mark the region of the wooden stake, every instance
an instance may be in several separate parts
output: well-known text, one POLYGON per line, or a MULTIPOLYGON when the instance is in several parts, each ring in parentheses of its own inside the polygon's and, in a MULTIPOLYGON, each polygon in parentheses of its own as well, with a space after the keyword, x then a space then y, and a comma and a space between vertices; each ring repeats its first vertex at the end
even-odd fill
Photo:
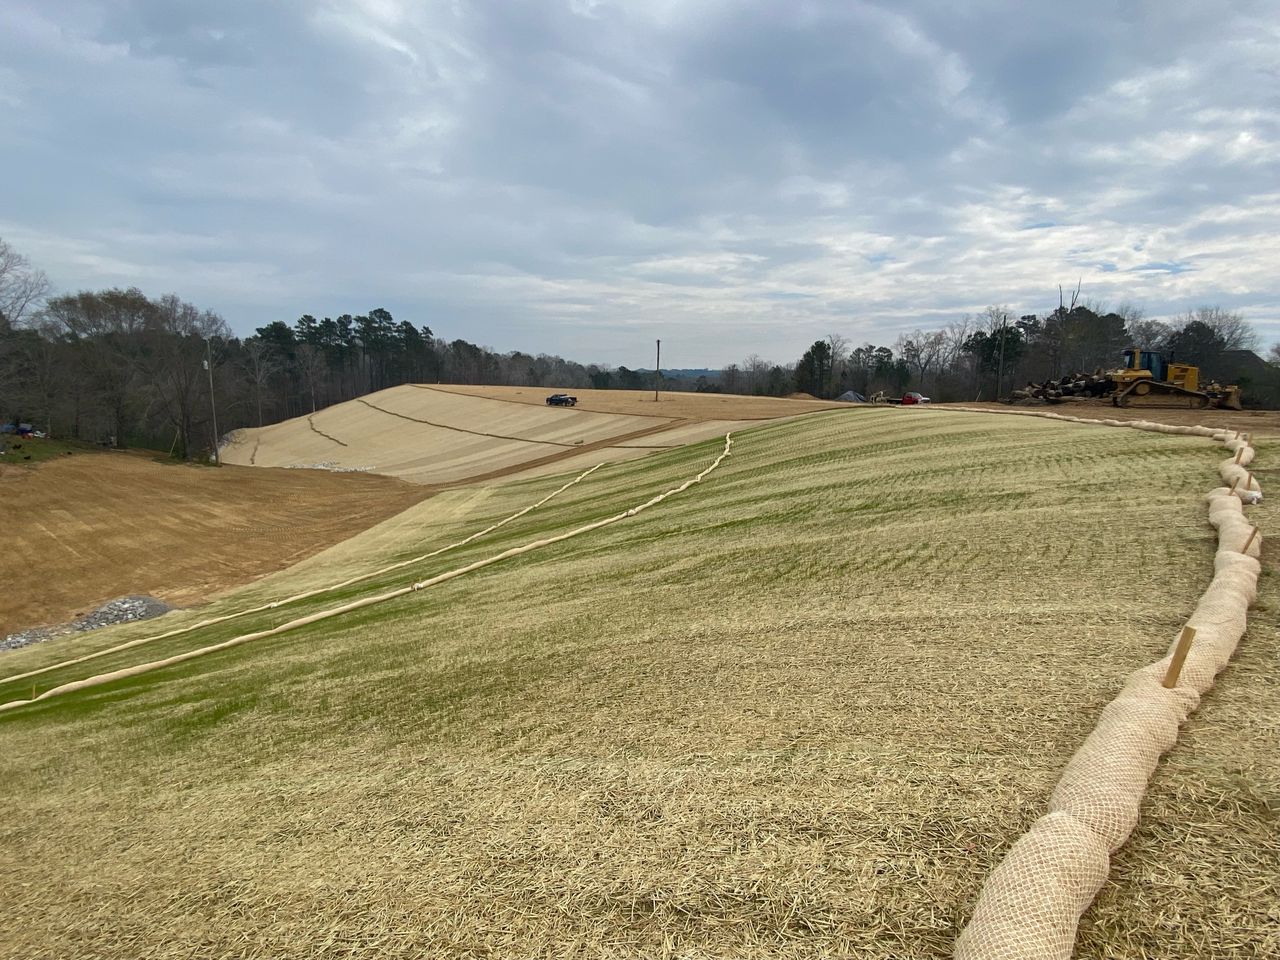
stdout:
POLYGON ((1238 475, 1232 479, 1229 490, 1230 493, 1234 493, 1239 480, 1238 475))
POLYGON ((1180 673, 1191 645, 1196 635, 1196 629, 1185 625, 1179 638, 1171 661, 1162 684, 1167 689, 1174 689, 1177 685, 1180 673))
POLYGON ((1239 464, 1243 453, 1244 447, 1241 447, 1237 449, 1234 461, 1237 464, 1239 464))
POLYGON ((1250 470, 1247 474, 1246 491, 1250 491, 1254 482, 1253 475, 1250 470))
POLYGON ((1250 534, 1240 552, 1243 554, 1247 554, 1248 549, 1252 544, 1258 533, 1259 529, 1258 527, 1254 526, 1250 534))

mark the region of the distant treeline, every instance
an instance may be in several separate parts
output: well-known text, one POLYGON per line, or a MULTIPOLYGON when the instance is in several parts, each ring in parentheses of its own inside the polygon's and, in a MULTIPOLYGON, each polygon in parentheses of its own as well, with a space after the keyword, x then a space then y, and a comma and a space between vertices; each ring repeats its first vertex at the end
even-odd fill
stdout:
POLYGON ((783 368, 754 356, 723 369, 712 388, 735 393, 781 395, 794 389, 826 400, 850 392, 866 396, 882 391, 891 396, 915 389, 939 401, 990 400, 1006 396, 1015 388, 1071 374, 1116 368, 1130 345, 1163 353, 1167 358, 1201 366, 1204 376, 1241 384, 1247 405, 1280 406, 1280 348, 1272 348, 1269 365, 1250 352, 1258 346, 1257 332, 1237 313, 1207 306, 1164 321, 1146 318, 1141 310, 1127 305, 1114 310, 1072 302, 1043 315, 1015 315, 1008 307, 991 306, 978 316, 966 316, 936 331, 917 330, 900 338, 891 346, 864 345, 853 347, 845 337, 835 333, 812 344, 796 364, 783 368))
POLYGON ((1163 322, 1125 305, 1112 311, 1073 299, 1044 315, 1021 315, 996 305, 934 331, 915 330, 889 346, 857 345, 836 332, 812 344, 798 361, 779 365, 754 356, 718 371, 691 370, 664 375, 658 385, 653 371, 582 364, 546 354, 500 352, 459 339, 438 338, 428 326, 395 319, 386 309, 319 319, 307 314, 291 324, 276 320, 244 338, 234 337, 223 318, 172 295, 152 299, 134 287, 49 297, 48 279, 0 239, 0 425, 28 423, 50 435, 171 450, 176 457, 191 458, 211 451, 216 437, 239 427, 266 425, 404 382, 516 385, 567 388, 690 390, 784 396, 798 391, 822 398, 919 390, 938 400, 993 399, 1027 383, 1117 366, 1124 347, 1135 345, 1202 367, 1206 376, 1241 383, 1247 405, 1280 406, 1280 346, 1272 348, 1269 365, 1251 353, 1259 338, 1240 314, 1208 306, 1163 322))
MULTIPOLYGON (((280 421, 391 386, 411 382, 646 389, 655 387, 654 373, 580 364, 547 354, 501 353, 458 339, 437 338, 429 327, 396 320, 385 309, 321 319, 306 314, 292 325, 278 321, 258 329, 252 337, 236 338, 221 317, 170 295, 153 299, 134 287, 53 297, 14 324, 0 312, 0 423, 28 423, 49 434, 123 446, 136 445, 169 450, 186 459, 212 450, 215 413, 218 433, 280 421)), ((694 390, 693 381, 664 375, 660 386, 666 390, 694 390)))

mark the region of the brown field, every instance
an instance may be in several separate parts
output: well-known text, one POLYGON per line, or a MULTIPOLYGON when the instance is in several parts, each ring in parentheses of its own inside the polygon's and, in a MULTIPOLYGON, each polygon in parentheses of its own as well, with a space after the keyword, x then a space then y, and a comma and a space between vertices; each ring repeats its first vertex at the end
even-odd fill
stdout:
POLYGON ((1200 425, 1241 431, 1262 438, 1280 438, 1280 411, 1266 410, 1252 410, 1236 411, 1213 408, 1196 410, 1172 408, 1117 408, 1108 403, 1093 401, 1069 401, 1058 404, 1020 405, 984 402, 933 405, 939 408, 964 407, 994 411, 1039 411, 1086 418, 1111 419, 1124 421, 1149 420, 1172 425, 1185 426, 1200 425))
POLYGON ((429 495, 429 489, 381 476, 225 466, 221 469, 154 462, 148 455, 100 452, 83 454, 30 466, 0 466, 0 516, 8 536, 0 560, 0 635, 29 627, 64 622, 108 600, 127 594, 149 594, 175 605, 189 605, 289 565, 369 527, 429 495))

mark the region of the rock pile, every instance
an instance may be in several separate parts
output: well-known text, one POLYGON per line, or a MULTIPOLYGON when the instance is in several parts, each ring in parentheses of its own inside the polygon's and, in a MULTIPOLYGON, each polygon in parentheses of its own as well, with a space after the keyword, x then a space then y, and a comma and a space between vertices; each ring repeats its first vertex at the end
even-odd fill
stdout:
POLYGON ((35 628, 7 635, 0 643, 0 650, 14 649, 53 638, 91 630, 106 626, 138 621, 158 616, 172 609, 168 604, 149 596, 127 596, 110 601, 88 614, 68 623, 55 626, 35 628))

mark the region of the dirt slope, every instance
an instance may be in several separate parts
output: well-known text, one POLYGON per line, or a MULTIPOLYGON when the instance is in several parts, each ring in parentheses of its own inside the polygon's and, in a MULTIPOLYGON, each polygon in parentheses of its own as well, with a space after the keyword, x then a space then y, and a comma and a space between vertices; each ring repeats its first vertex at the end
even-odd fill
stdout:
POLYGON ((63 622, 105 600, 131 593, 151 594, 179 606, 194 603, 231 586, 247 583, 361 531, 429 495, 429 490, 386 477, 293 470, 253 470, 229 465, 219 469, 158 463, 143 455, 101 453, 72 456, 31 467, 0 467, 0 520, 8 534, 0 559, 0 635, 33 626, 63 622))

